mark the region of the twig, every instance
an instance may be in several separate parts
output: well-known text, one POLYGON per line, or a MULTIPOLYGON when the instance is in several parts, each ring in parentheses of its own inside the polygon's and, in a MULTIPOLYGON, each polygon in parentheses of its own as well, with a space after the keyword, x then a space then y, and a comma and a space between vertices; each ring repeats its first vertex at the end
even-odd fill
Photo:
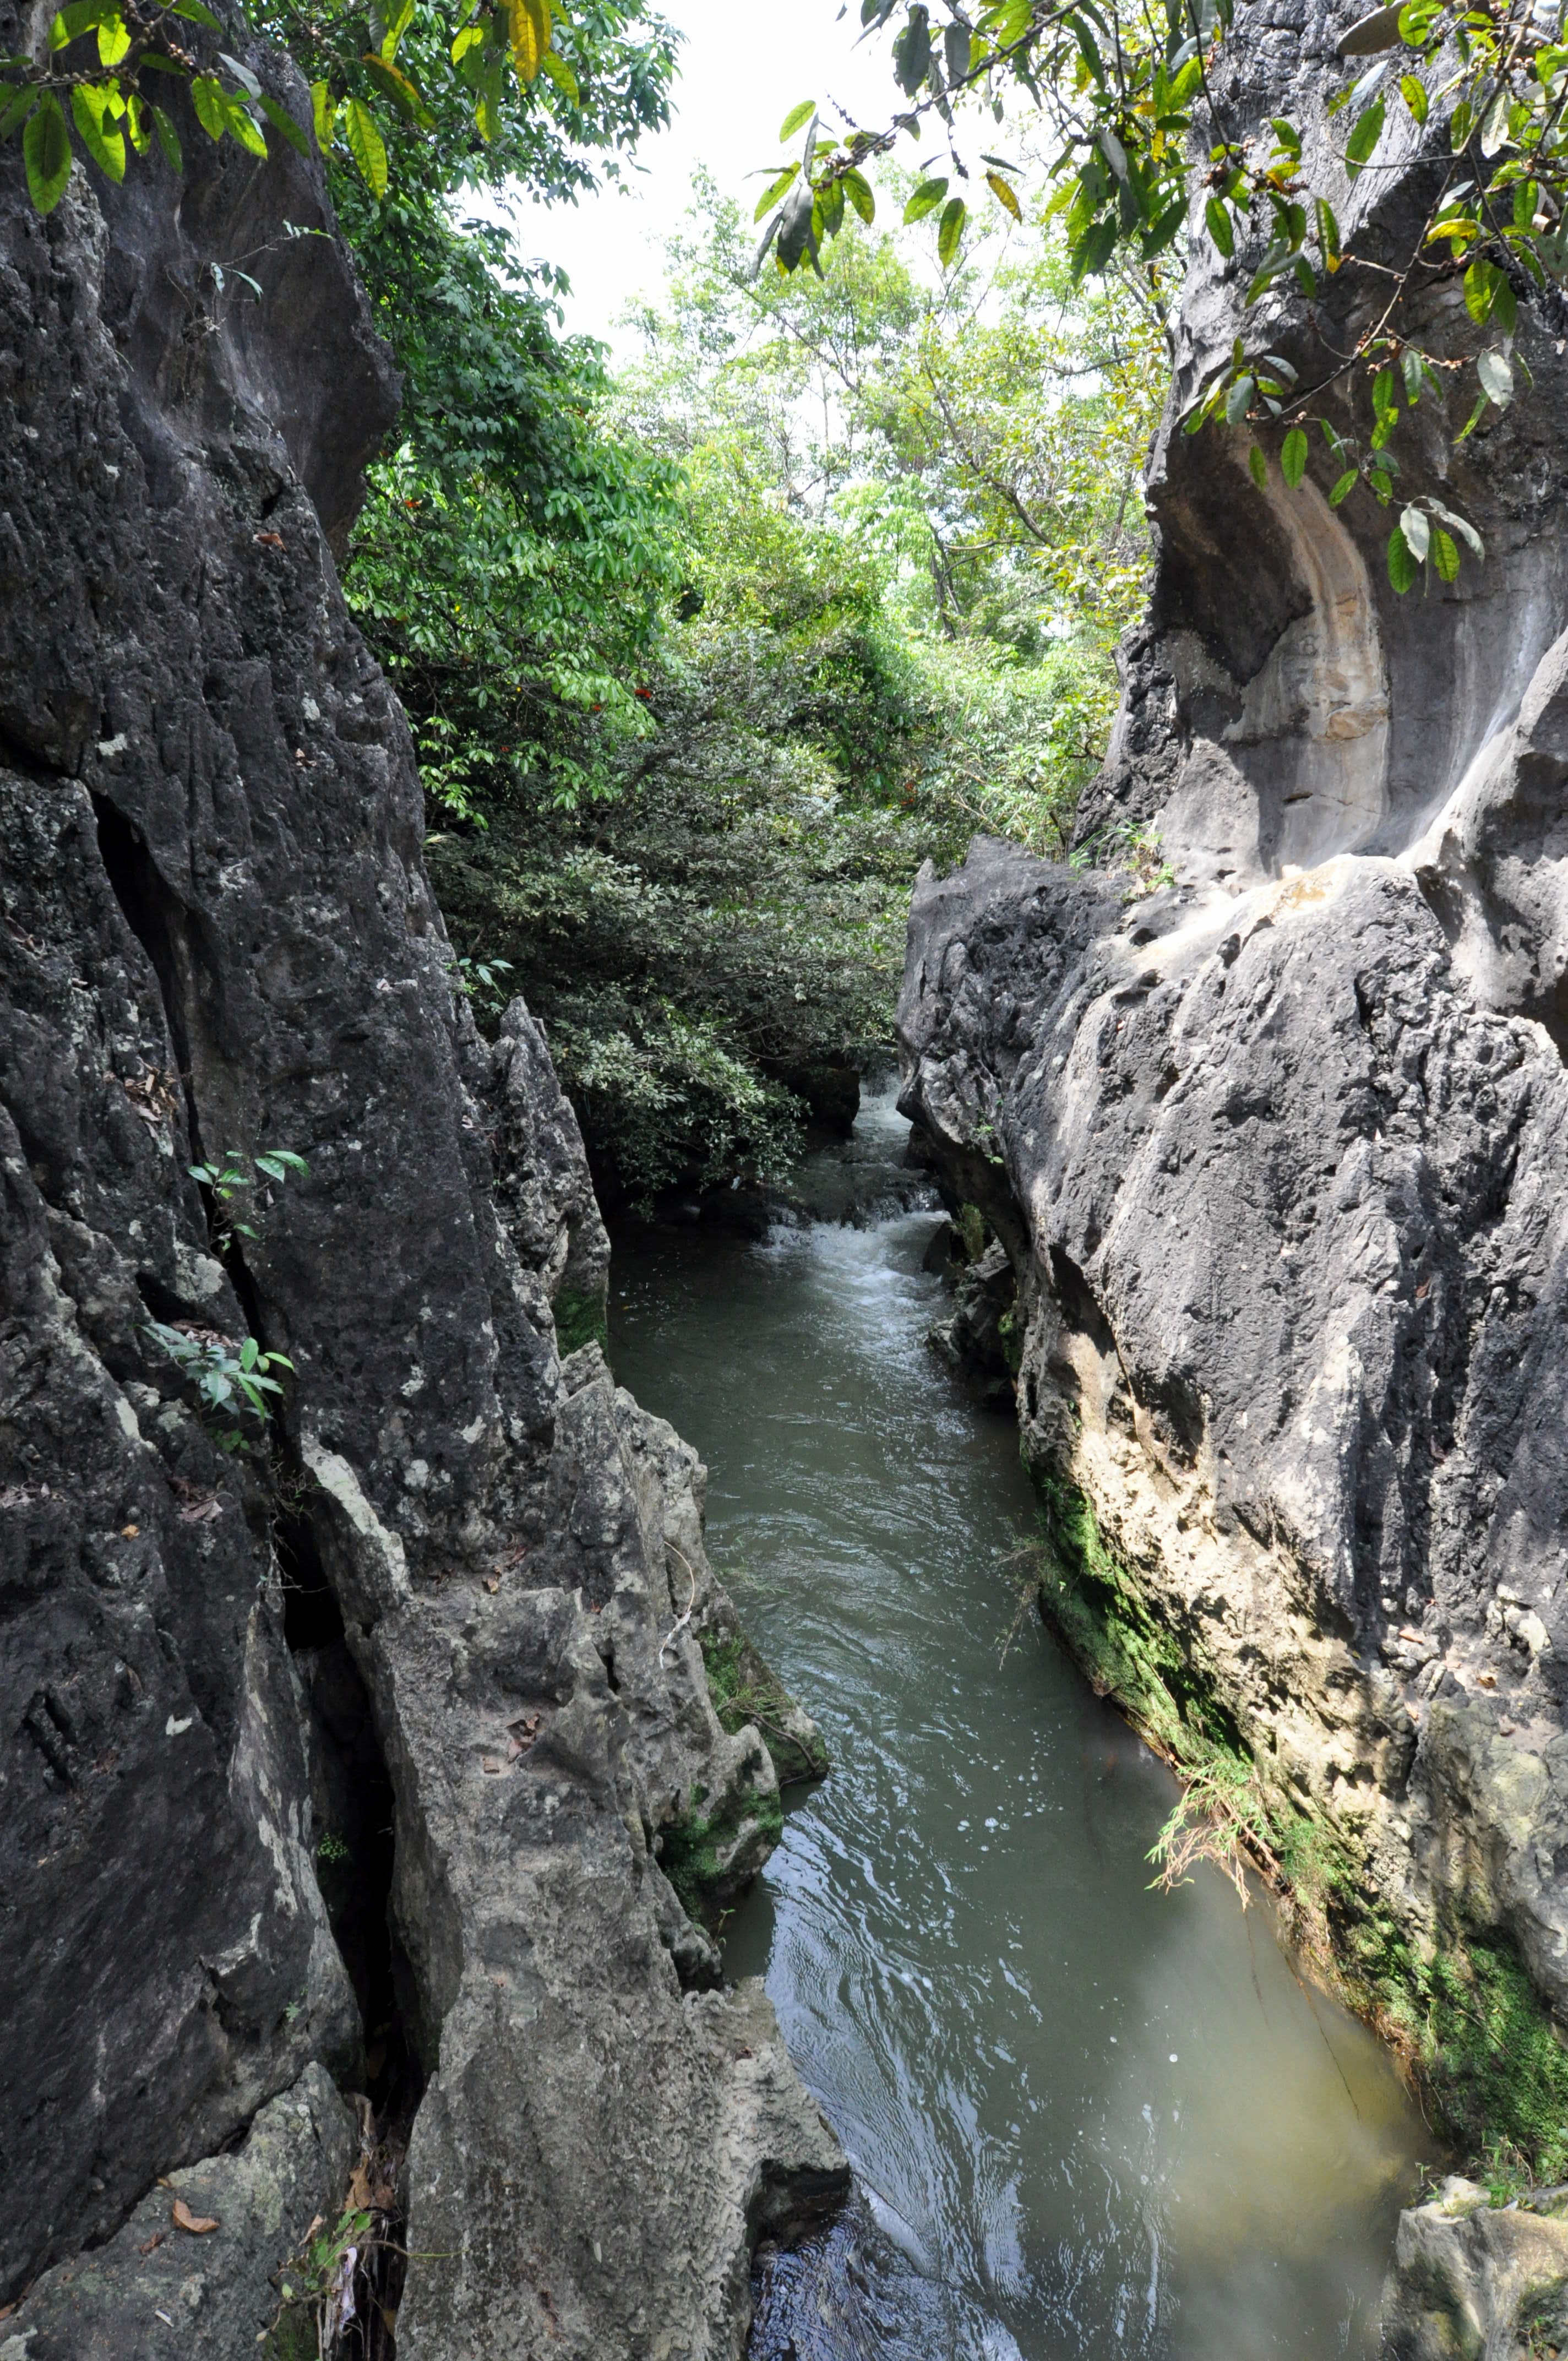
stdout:
POLYGON ((691 1587, 687 1608, 679 1617, 662 1643, 658 1654, 657 1663, 663 1664, 666 1650, 672 1646, 683 1628, 689 1624, 695 1607, 696 1583, 695 1572, 678 1547, 666 1538, 665 1547, 678 1558, 687 1572, 691 1587))

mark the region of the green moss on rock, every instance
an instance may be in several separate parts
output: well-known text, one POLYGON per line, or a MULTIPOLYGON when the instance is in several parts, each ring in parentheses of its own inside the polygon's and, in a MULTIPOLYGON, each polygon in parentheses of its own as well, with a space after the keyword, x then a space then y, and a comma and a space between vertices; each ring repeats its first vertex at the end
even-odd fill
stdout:
POLYGON ((553 1303, 559 1356, 564 1359, 587 1344, 597 1342, 608 1354, 609 1343, 607 1300, 603 1290, 576 1293, 564 1289, 553 1303))
POLYGON ((1419 2087, 1433 2129, 1471 2158, 1508 2152, 1540 2183, 1568 2180, 1568 2053, 1518 1953, 1500 1928, 1468 1925, 1454 1909, 1435 1947, 1418 1943, 1378 1900, 1358 1851, 1343 1831, 1269 1792, 1201 1654, 1155 1615, 1135 1575, 1107 1543, 1088 1497, 1068 1479, 1035 1469, 1042 1512, 1040 1604, 1099 1694, 1113 1697, 1137 1730, 1205 1795, 1222 1792, 1251 1859, 1264 1858, 1286 1894, 1303 1949, 1332 1977, 1348 2003, 1389 2038, 1419 2087))
POLYGON ((727 1872, 721 1855, 749 1822, 759 1830, 770 1852, 783 1833, 783 1813, 777 1792, 752 1794, 743 1806, 709 1817, 700 1811, 707 1794, 700 1786, 695 1789, 688 1811, 666 1826, 663 1833, 661 1866, 689 1916, 702 1924, 713 1925, 734 1897, 734 1873, 727 1872))
POLYGON ((826 1776, 829 1765, 821 1736, 776 1677, 742 1631, 724 1631, 708 1628, 699 1637, 710 1697, 722 1727, 732 1736, 750 1724, 759 1730, 771 1756, 781 1785, 826 1776))

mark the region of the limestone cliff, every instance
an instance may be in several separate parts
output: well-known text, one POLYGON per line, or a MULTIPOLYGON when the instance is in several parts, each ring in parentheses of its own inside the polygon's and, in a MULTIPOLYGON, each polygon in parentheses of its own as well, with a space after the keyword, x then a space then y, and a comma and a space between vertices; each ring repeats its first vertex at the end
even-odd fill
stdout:
MULTIPOLYGON (((14 145, 0 152, 0 1673, 5 1756, 0 1769, 0 2301, 27 2293, 0 2342, 8 2358, 250 2351, 277 2312, 276 2270, 356 2152, 412 2250, 396 2340, 410 2361, 491 2353, 737 2355, 745 2334, 750 2240, 842 2168, 789 2065, 761 1991, 717 1989, 716 1957, 659 1867, 664 1836, 693 1831, 709 1889, 734 1890, 778 1829, 777 1776, 756 1730, 722 1729, 707 1696, 699 1635, 734 1622, 701 1548, 702 1471, 689 1449, 616 1388, 595 1344, 562 1359, 555 1312, 578 1334, 602 1312, 606 1246, 572 1115, 521 1002, 490 1048, 476 1034, 422 863, 422 804, 407 727, 345 612, 333 563, 398 393, 312 165, 214 147, 187 116, 183 182, 154 159, 114 190, 82 165, 52 217, 32 213, 14 145), (225 1453, 168 1336, 213 1356, 249 1334, 294 1364, 266 1444, 225 1453), (187 1168, 272 1148, 308 1161, 235 1230, 187 1168), (223 2148, 191 2185, 220 2229, 171 2231, 166 2176, 223 2148), (327 2076, 371 2101, 345 2131, 327 2076)), ((307 97, 277 54, 247 52, 266 84, 308 120, 307 97)))
MULTIPOLYGON (((1321 445, 1299 492, 1252 489, 1244 433, 1179 434, 1176 415, 1232 341, 1254 257, 1195 261, 1174 328, 1178 382, 1150 483, 1157 562, 1148 620, 1131 643, 1111 762, 1086 800, 1080 835, 1102 848, 1150 829, 1173 883, 1051 867, 991 842, 916 892, 900 1019, 906 1110, 931 1137, 950 1201, 978 1203, 1012 1256, 1025 1333, 1016 1392, 1025 1452, 1044 1487, 1051 1607, 1091 1669, 1180 1761, 1224 1763, 1260 1811, 1310 1936, 1333 1946, 1349 1989, 1446 2084, 1453 2125, 1550 2146, 1568 2116, 1555 2023, 1568 2026, 1568 578, 1564 578, 1563 336, 1554 298, 1520 302, 1519 338, 1535 389, 1455 452, 1418 411, 1402 482, 1463 508, 1486 538, 1486 563, 1400 601, 1382 560, 1390 519, 1364 489, 1331 511, 1321 445)), ((1217 93, 1233 137, 1292 110, 1323 156, 1335 38, 1357 9, 1269 0, 1242 8, 1217 93)), ((1372 259, 1390 261, 1419 216, 1429 151, 1389 131, 1387 166, 1332 193, 1372 259)), ((1310 379, 1364 324, 1366 280, 1345 273, 1313 315, 1293 291, 1269 299, 1260 332, 1310 379)), ((1456 280, 1433 270, 1414 302, 1431 343, 1456 350, 1468 328, 1456 280)), ((1365 389, 1347 376, 1326 397, 1347 433, 1365 389)))

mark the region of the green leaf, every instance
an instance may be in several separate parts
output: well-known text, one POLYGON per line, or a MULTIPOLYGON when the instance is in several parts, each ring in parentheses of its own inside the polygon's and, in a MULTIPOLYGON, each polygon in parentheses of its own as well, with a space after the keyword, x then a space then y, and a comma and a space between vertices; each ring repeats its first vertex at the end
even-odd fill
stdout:
POLYGON ((1455 438, 1456 445, 1466 440, 1484 417, 1488 407, 1488 399, 1484 390, 1479 397, 1465 425, 1455 438))
POLYGON ((1512 401, 1514 390, 1512 367, 1508 357, 1500 349, 1484 351, 1477 358, 1477 374, 1487 399, 1499 409, 1506 408, 1512 401))
POLYGON ((1437 516, 1465 542, 1479 562, 1485 560, 1485 544, 1476 529, 1465 519, 1448 508, 1441 501, 1429 496, 1429 505, 1437 516))
POLYGON ((1234 226, 1228 207, 1216 196, 1210 196, 1205 204, 1204 216, 1212 242, 1223 257, 1228 259, 1234 258, 1234 226))
MULTIPOLYGON (((538 77, 543 57, 550 46, 552 30, 550 0, 503 0, 514 68, 520 84, 526 88, 538 77)), ((385 177, 383 150, 383 188, 376 193, 384 193, 385 177)), ((350 149, 354 152, 353 137, 350 133, 350 149)))
POLYGON ((575 105, 581 104, 581 91, 574 70, 552 47, 544 52, 541 61, 541 70, 548 80, 575 105))
POLYGON ((416 84, 399 68, 373 53, 367 53, 361 59, 373 82, 393 104, 403 116, 424 129, 434 129, 435 121, 416 84))
POLYGON ((225 28, 217 16, 204 4, 204 0, 171 0, 172 11, 177 16, 217 33, 223 33, 225 28))
POLYGON ((351 95, 345 104, 345 133, 349 150, 367 186, 378 200, 386 195, 388 184, 388 162, 385 146, 370 111, 358 97, 351 95))
POLYGON ((1429 115, 1429 98, 1424 85, 1415 74, 1406 74, 1399 79, 1398 90, 1418 126, 1425 126, 1429 115))
POLYGON ((961 197, 952 197, 944 207, 939 223, 938 240, 938 259, 945 268, 952 265, 959 254, 968 211, 967 204, 961 197))
POLYGON ((1304 430, 1297 425, 1287 434, 1281 451, 1281 472, 1288 486, 1293 489, 1299 487, 1304 474, 1308 455, 1308 438, 1304 430))
POLYGON ((948 177, 927 179, 919 183, 904 208, 903 221, 906 225, 917 222, 936 209, 946 196, 949 184, 948 177))
POLYGON ((914 98, 926 79, 930 62, 930 38, 926 8, 922 6, 913 12, 894 45, 893 55, 895 79, 906 96, 914 98))
POLYGON ((1478 324, 1485 324, 1491 313, 1497 282, 1501 275, 1491 262, 1483 257, 1477 257, 1465 270, 1463 282, 1465 305, 1471 318, 1478 324))
POLYGON ((1353 178, 1371 157, 1382 134, 1385 118, 1384 101, 1379 94, 1363 112, 1354 125, 1346 146, 1345 161, 1353 178))
POLYGON ((1314 214, 1319 243, 1324 265, 1331 274, 1339 269, 1342 257, 1341 231, 1332 206, 1321 197, 1314 200, 1314 214))
POLYGON ((1440 579, 1446 584, 1456 580, 1460 568, 1460 557, 1458 549, 1452 536, 1441 527, 1433 528, 1431 538, 1431 561, 1440 579))
POLYGON ((1462 101, 1454 110, 1450 126, 1451 150, 1457 156, 1462 153, 1467 145, 1474 128, 1474 111, 1468 101, 1462 101))
POLYGON ((1071 253, 1071 267, 1075 283, 1100 271, 1108 260, 1116 244, 1118 225, 1114 216, 1092 223, 1071 253))
POLYGON ((1396 46, 1401 37, 1400 21, 1402 11, 1397 4, 1379 9, 1353 25, 1338 42, 1339 54, 1344 58, 1376 55, 1396 46))
POLYGON ((107 70, 118 65, 131 48, 131 34, 118 10, 114 9, 103 18, 97 28, 97 43, 100 64, 107 70))
POLYGON ((863 174, 857 170, 852 169, 842 175, 842 186, 845 193, 861 221, 868 225, 874 222, 875 211, 874 193, 863 174))
POLYGON ((313 127, 318 148, 324 155, 329 151, 333 141, 336 108, 331 97, 328 84, 323 79, 311 84, 313 127))
POLYGON ((1254 443, 1249 451, 1248 465, 1253 479, 1260 490, 1267 490, 1267 466, 1266 456, 1260 446, 1254 443))
POLYGON ((1152 259, 1172 243, 1181 228, 1187 217, 1187 203, 1185 195, 1179 195, 1156 220, 1142 240, 1141 250, 1145 261, 1152 259))
POLYGON ((77 129, 91 159, 110 180, 117 183, 124 181, 126 159, 125 137, 106 118, 106 102, 111 94, 99 86, 77 84, 71 91, 71 108, 77 129))
POLYGON ((1351 467, 1337 479, 1329 495, 1329 506, 1335 509, 1342 504, 1357 481, 1357 470, 1351 467))
POLYGON ((219 61, 228 71, 231 77, 253 101, 258 99, 261 93, 261 86, 256 74, 239 60, 225 52, 219 51, 219 61))
POLYGON ((268 118, 296 150, 302 156, 309 156, 310 148, 306 134, 283 106, 265 92, 261 97, 260 103, 268 118))
POLYGON ((1488 159, 1497 154, 1506 143, 1508 136, 1511 93, 1506 79, 1498 89, 1483 124, 1480 144, 1483 155, 1488 159))
POLYGON ((221 141, 228 124, 228 102, 219 82, 210 74, 194 77, 191 85, 192 101, 200 124, 214 141, 221 141))
POLYGON ((225 103, 226 127, 240 146, 264 160, 268 154, 265 136, 247 108, 234 96, 227 96, 225 103))
POLYGON ((49 214, 62 197, 71 175, 72 154, 65 115, 55 93, 48 91, 27 121, 24 136, 24 157, 29 193, 38 214, 49 214))
POLYGON ((1400 528, 1397 525, 1391 533, 1387 545, 1387 569, 1390 581, 1395 591, 1402 595, 1411 588, 1417 577, 1418 567, 1400 528))
POLYGON ((1408 403, 1412 408, 1418 403, 1423 382, 1424 364, 1420 353, 1407 347, 1400 355, 1400 367, 1408 403))
POLYGON ((800 171, 799 163, 792 162, 783 170, 760 199, 753 214, 753 222, 760 222, 794 182, 800 171))
POLYGON ((1424 563, 1428 554, 1430 536, 1429 522, 1424 512, 1413 505, 1407 505, 1400 515, 1399 527, 1408 548, 1418 562, 1424 563))
POLYGON ((786 141, 817 113, 817 102, 813 100, 799 103, 790 110, 782 123, 778 136, 781 142, 786 141))
POLYGON ((414 0, 402 0, 402 4, 386 24, 380 45, 379 55, 389 63, 395 60, 397 50, 413 18, 414 13, 414 0))
POLYGON ((151 108, 154 128, 164 159, 171 170, 178 175, 182 172, 182 149, 175 126, 162 106, 153 104, 151 108))
POLYGON ((1255 391, 1255 381, 1251 374, 1244 374, 1236 378, 1230 386, 1225 395, 1224 412, 1227 423, 1234 426, 1239 424, 1251 406, 1255 391))
POLYGON ((990 170, 985 174, 986 183, 998 202, 1014 221, 1022 221, 1022 212, 1017 195, 1008 181, 995 171, 990 170))
POLYGON ((26 86, 10 92, 0 104, 0 142, 8 139, 31 113, 38 102, 38 93, 36 87, 26 86))

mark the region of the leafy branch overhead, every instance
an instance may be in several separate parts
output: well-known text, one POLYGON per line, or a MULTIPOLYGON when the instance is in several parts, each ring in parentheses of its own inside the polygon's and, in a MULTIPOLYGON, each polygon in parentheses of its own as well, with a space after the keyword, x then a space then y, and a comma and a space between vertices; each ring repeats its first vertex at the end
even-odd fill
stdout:
POLYGON ((1234 0, 1166 0, 1157 11, 1118 0, 998 0, 974 10, 956 0, 862 0, 864 35, 891 32, 891 73, 905 102, 882 126, 826 137, 815 102, 792 109, 780 138, 808 124, 802 153, 773 174, 756 214, 768 217, 757 259, 793 272, 842 227, 846 202, 869 221, 875 203, 866 168, 905 138, 926 148, 905 220, 935 216, 940 265, 957 263, 980 187, 1011 217, 1020 214, 1014 165, 967 144, 982 121, 1043 123, 1055 146, 1047 214, 1061 219, 1079 280, 1131 263, 1156 269, 1185 228, 1213 270, 1240 282, 1246 313, 1271 309, 1283 283, 1305 300, 1321 332, 1323 306, 1344 272, 1373 282, 1347 352, 1321 334, 1330 359, 1317 380, 1305 386, 1266 334, 1243 335, 1190 408, 1187 432, 1213 423, 1247 436, 1250 474, 1266 489, 1273 442, 1287 489, 1302 485, 1314 427, 1325 442, 1334 506, 1361 489, 1395 516, 1387 542, 1389 581, 1402 593, 1429 567, 1445 584, 1456 578, 1463 551, 1485 555, 1473 526, 1437 500, 1400 496, 1395 429, 1423 397, 1442 407, 1448 386, 1474 374, 1455 445, 1511 402, 1526 365, 1513 346, 1519 291, 1568 282, 1568 47, 1561 15, 1524 0, 1407 0, 1362 18, 1339 42, 1343 80, 1328 108, 1332 132, 1308 166, 1304 128, 1285 115, 1244 137, 1216 95, 1215 70, 1233 29, 1234 0), (1340 222, 1354 218, 1360 176, 1394 168, 1427 162, 1431 198, 1406 253, 1364 257, 1340 222), (1411 297, 1458 276, 1472 335, 1459 355, 1432 348, 1410 320, 1411 297), (1365 404, 1365 428, 1352 438, 1319 405, 1345 379, 1365 404))
POLYGON ((20 53, 0 60, 0 140, 21 135, 28 191, 38 213, 51 213, 65 192, 75 159, 73 135, 89 159, 113 182, 123 181, 131 156, 147 157, 155 144, 171 171, 182 170, 182 145, 170 105, 174 90, 182 89, 198 125, 214 143, 229 138, 262 160, 273 132, 302 154, 345 151, 377 200, 387 196, 390 179, 388 133, 398 126, 433 137, 439 121, 429 86, 433 74, 467 93, 478 137, 488 143, 499 135, 507 87, 525 93, 543 76, 573 108, 582 99, 577 78, 555 40, 565 13, 552 0, 466 0, 453 30, 444 12, 402 0, 395 11, 330 9, 311 28, 320 70, 310 85, 311 121, 302 125, 241 60, 200 37, 225 38, 224 23, 200 0, 71 0, 52 17, 41 60, 20 53), (403 45, 417 20, 422 64, 416 71, 403 45))

